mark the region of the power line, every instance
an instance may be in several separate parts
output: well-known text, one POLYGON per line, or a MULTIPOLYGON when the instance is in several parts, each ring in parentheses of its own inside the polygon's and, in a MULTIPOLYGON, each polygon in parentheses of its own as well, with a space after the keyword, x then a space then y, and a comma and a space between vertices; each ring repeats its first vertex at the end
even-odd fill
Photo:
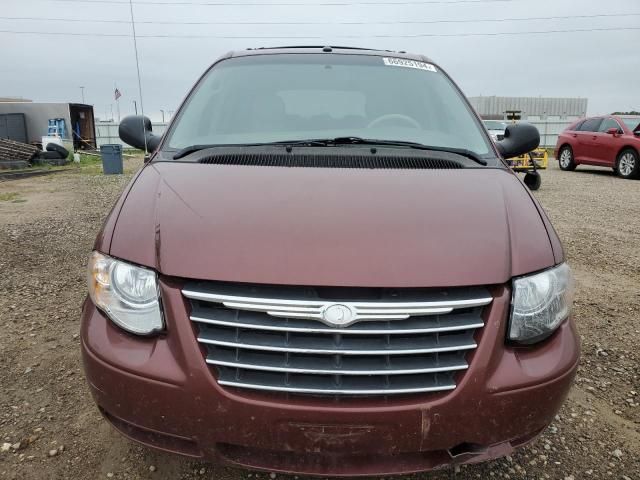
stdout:
MULTIPOLYGON (((515 21, 561 20, 577 19, 610 18, 640 16, 640 13, 618 13, 614 14, 604 14, 582 15, 514 18, 483 19, 437 20, 379 21, 322 21, 318 22, 294 21, 283 22, 279 21, 144 21, 136 20, 136 24, 167 25, 337 25, 394 25, 398 24, 409 25, 472 23, 510 22, 515 21)), ((130 20, 88 19, 52 18, 34 17, 12 17, 0 16, 0 20, 37 21, 52 21, 61 22, 86 23, 130 24, 130 20)))
MULTIPOLYGON (((460 37, 518 35, 528 35, 545 34, 590 32, 619 31, 625 31, 640 30, 640 27, 611 27, 607 28, 573 29, 506 32, 490 32, 435 34, 424 33, 416 34, 383 34, 361 35, 331 35, 335 38, 357 39, 380 38, 421 38, 444 37, 460 37)), ((227 39, 261 40, 274 39, 327 40, 322 36, 299 36, 277 35, 273 36, 219 35, 186 35, 154 34, 152 35, 137 35, 138 38, 200 39, 204 38, 227 39)), ((24 35, 82 36, 89 37, 114 37, 129 38, 133 35, 126 34, 62 32, 21 31, 0 30, 0 33, 24 35)))
MULTIPOLYGON (((509 3, 524 0, 414 0, 390 1, 343 1, 337 0, 314 2, 316 3, 298 1, 288 2, 274 2, 266 3, 251 1, 242 1, 238 2, 224 1, 195 1, 191 0, 177 1, 166 1, 149 0, 145 1, 135 1, 133 5, 192 5, 215 6, 307 6, 313 7, 318 6, 326 7, 333 6, 373 6, 380 5, 384 6, 393 5, 418 5, 441 4, 463 4, 504 3, 509 3)), ((130 4, 125 0, 40 0, 47 1, 95 4, 130 4)))

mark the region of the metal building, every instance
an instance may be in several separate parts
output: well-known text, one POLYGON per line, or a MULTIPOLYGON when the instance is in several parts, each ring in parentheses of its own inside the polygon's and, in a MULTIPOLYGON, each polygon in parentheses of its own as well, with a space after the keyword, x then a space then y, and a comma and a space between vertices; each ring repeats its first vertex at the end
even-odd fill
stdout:
POLYGON ((585 117, 587 112, 588 98, 561 98, 539 97, 513 97, 479 96, 469 98, 472 105, 481 116, 486 119, 506 119, 505 112, 511 110, 521 110, 521 119, 531 121, 537 120, 556 121, 569 121, 585 117))
MULTIPOLYGON (((21 114, 25 132, 20 134, 26 138, 26 143, 36 143, 41 142, 43 136, 49 135, 49 128, 53 119, 66 127, 56 133, 75 148, 96 148, 96 137, 93 106, 89 105, 73 103, 37 103, 29 101, 17 101, 11 102, 1 101, 0 106, 0 116, 7 118, 14 114, 21 114)), ((23 141, 23 139, 14 138, 14 140, 23 141)))

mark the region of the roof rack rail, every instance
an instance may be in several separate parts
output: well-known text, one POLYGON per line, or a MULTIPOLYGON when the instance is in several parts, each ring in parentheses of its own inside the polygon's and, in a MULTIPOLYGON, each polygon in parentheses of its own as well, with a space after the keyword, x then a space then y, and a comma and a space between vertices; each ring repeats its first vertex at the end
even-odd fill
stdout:
POLYGON ((247 48, 247 50, 265 50, 288 49, 316 49, 314 48, 322 49, 327 48, 343 50, 351 50, 374 51, 380 51, 393 52, 390 50, 382 50, 370 48, 348 46, 328 45, 285 45, 287 46, 264 47, 247 48))

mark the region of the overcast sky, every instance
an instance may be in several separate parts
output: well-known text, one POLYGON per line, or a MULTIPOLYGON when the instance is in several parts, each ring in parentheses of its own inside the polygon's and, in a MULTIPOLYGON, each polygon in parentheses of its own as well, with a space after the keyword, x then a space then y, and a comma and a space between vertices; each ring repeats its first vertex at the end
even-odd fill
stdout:
MULTIPOLYGON (((589 98, 589 114, 610 113, 615 110, 640 110, 640 28, 640 6, 640 0, 422 0, 215 0, 134 0, 145 112, 157 121, 163 111, 175 111, 190 86, 215 59, 229 50, 288 44, 351 45, 416 52, 429 56, 451 74, 467 95, 582 97, 589 98), (474 36, 481 33, 600 29, 600 31, 514 35, 474 36), (556 16, 560 18, 517 21, 478 21, 556 16), (189 35, 209 38, 175 38, 189 35), (406 22, 433 22, 414 25, 406 22), (272 4, 297 3, 286 6, 272 4)), ((0 0, 0 96, 16 96, 41 101, 79 102, 83 85, 86 103, 94 104, 97 117, 109 116, 117 110, 113 97, 114 83, 122 93, 120 108, 123 116, 133 111, 133 100, 139 100, 131 26, 128 0, 0 0), (75 19, 87 21, 65 22, 53 19, 75 19), (5 31, 38 32, 24 35, 5 31)))

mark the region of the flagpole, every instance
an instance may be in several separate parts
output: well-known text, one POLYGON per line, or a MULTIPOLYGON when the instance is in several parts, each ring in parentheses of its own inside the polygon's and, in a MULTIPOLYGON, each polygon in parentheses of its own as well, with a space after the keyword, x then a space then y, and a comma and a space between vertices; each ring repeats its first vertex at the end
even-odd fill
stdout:
MULTIPOLYGON (((129 0, 130 8, 130 14, 133 37, 137 74, 139 92, 139 96, 143 128, 145 127, 144 112, 143 99, 140 70, 138 50, 136 32, 134 14, 133 4, 133 0, 129 0)), ((148 154, 147 137, 145 132, 144 138, 145 156, 148 154)))
POLYGON ((117 107, 118 123, 120 123, 121 119, 120 111, 119 102, 120 95, 118 95, 119 91, 117 87, 117 85, 115 81, 114 84, 114 96, 116 101, 117 107))

